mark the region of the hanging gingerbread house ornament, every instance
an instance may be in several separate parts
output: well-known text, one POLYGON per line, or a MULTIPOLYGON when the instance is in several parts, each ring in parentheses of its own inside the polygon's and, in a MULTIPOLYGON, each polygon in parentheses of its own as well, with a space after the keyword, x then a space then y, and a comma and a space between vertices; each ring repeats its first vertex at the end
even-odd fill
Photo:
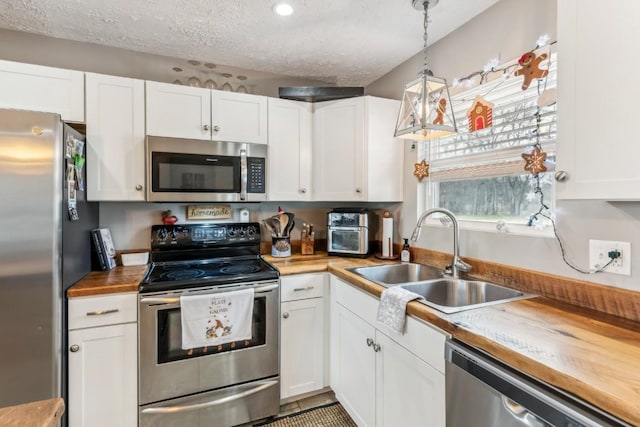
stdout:
POLYGON ((486 100, 481 96, 479 94, 474 100, 470 108, 467 112, 468 124, 469 132, 474 132, 478 130, 484 129, 492 126, 492 119, 493 103, 486 100))
POLYGON ((417 177, 419 181, 423 181, 421 180, 429 175, 429 166, 427 162, 423 159, 421 162, 417 163, 414 164, 414 171, 413 175, 417 177))

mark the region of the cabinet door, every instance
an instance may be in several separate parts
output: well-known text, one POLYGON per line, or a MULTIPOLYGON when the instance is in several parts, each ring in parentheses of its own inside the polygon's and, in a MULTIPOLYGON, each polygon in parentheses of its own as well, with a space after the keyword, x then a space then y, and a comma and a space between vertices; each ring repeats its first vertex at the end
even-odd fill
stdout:
POLYGON ((367 152, 365 195, 367 201, 403 201, 404 140, 394 138, 395 126, 400 106, 400 102, 396 100, 366 96, 366 154, 367 152))
POLYGON ((267 98, 263 96, 211 90, 211 112, 212 140, 239 142, 267 144, 267 98))
POLYGON ((146 86, 146 127, 148 135, 209 140, 211 139, 211 90, 207 89, 147 81, 146 86))
POLYGON ((332 333, 336 335, 332 342, 337 348, 332 348, 333 356, 331 363, 332 375, 333 386, 337 398, 358 426, 375 426, 375 389, 376 385, 375 364, 375 354, 372 344, 375 339, 375 329, 362 319, 351 312, 340 304, 336 304, 335 310, 331 314, 336 316, 332 333))
POLYGON ((75 330, 69 332, 68 360, 69 364, 69 389, 68 414, 70 427, 90 427, 137 426, 138 405, 137 401, 137 323, 124 324, 75 330))
POLYGON ((635 127, 636 101, 640 94, 635 76, 624 64, 629 64, 629 53, 635 51, 638 37, 630 37, 640 18, 640 3, 632 1, 617 1, 610 4, 600 13, 592 13, 602 6, 595 0, 563 0, 558 3, 558 57, 561 62, 558 68, 558 118, 557 169, 568 172, 568 180, 556 184, 557 198, 566 199, 640 200, 640 170, 637 163, 639 149, 635 127))
POLYGON ((364 164, 365 160, 364 141, 364 97, 343 100, 315 103, 314 108, 314 134, 313 153, 314 199, 321 201, 355 201, 364 200, 364 164))
POLYGON ((322 389, 324 374, 324 309, 323 298, 308 299, 281 303, 281 399, 305 393, 322 389))
POLYGON ((268 104, 269 164, 269 200, 282 201, 307 201, 311 199, 311 104, 300 102, 270 98, 268 104))
MULTIPOLYGON (((380 347, 376 359, 376 427, 414 426, 427 425, 431 427, 445 427, 445 378, 443 374, 377 330, 376 342, 380 347)), ((440 354, 443 359, 445 354, 440 354)))
POLYGON ((87 196, 89 200, 104 201, 144 201, 145 166, 144 81, 126 78, 87 73, 86 78, 86 108, 87 156, 87 196))
POLYGON ((6 61, 0 61, 0 108, 6 108, 59 113, 64 121, 84 122, 84 72, 6 61))

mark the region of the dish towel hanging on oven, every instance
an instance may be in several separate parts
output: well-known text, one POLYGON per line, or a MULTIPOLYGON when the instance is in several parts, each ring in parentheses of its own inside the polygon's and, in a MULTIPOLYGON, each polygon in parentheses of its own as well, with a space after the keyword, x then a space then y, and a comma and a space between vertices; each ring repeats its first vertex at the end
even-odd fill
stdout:
POLYGON ((406 306, 409 301, 419 298, 421 296, 398 286, 394 286, 386 289, 382 292, 377 314, 377 320, 391 329, 398 334, 402 334, 404 330, 406 306))
POLYGON ((252 325, 254 294, 254 289, 245 289, 241 290, 202 295, 180 296, 182 332, 182 350, 218 345, 241 340, 250 340, 252 336, 252 325))

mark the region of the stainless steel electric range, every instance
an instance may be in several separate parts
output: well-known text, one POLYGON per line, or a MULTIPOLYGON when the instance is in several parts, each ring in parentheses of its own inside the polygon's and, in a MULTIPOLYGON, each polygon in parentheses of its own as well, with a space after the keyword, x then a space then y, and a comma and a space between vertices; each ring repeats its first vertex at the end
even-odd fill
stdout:
POLYGON ((152 426, 228 427, 277 414, 279 409, 279 275, 276 269, 260 257, 260 227, 258 223, 226 223, 153 226, 151 233, 151 264, 139 287, 139 427, 152 426), (251 339, 214 346, 182 350, 180 297, 186 295, 206 295, 248 288, 254 288, 254 297, 251 339))

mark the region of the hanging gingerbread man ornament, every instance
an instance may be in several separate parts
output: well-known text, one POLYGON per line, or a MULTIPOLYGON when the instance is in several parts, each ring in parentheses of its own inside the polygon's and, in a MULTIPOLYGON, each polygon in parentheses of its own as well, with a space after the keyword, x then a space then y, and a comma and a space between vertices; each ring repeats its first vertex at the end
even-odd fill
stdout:
POLYGON ((522 55, 518 62, 521 68, 515 71, 513 75, 518 76, 522 75, 524 79, 522 86, 522 90, 526 90, 534 79, 540 79, 546 77, 548 74, 548 70, 543 70, 539 68, 540 63, 547 58, 547 54, 542 54, 538 57, 532 50, 522 55))
POLYGON ((444 115, 446 111, 446 108, 447 102, 445 98, 441 98, 438 103, 437 112, 436 118, 434 119, 433 124, 442 125, 444 125, 444 115))

